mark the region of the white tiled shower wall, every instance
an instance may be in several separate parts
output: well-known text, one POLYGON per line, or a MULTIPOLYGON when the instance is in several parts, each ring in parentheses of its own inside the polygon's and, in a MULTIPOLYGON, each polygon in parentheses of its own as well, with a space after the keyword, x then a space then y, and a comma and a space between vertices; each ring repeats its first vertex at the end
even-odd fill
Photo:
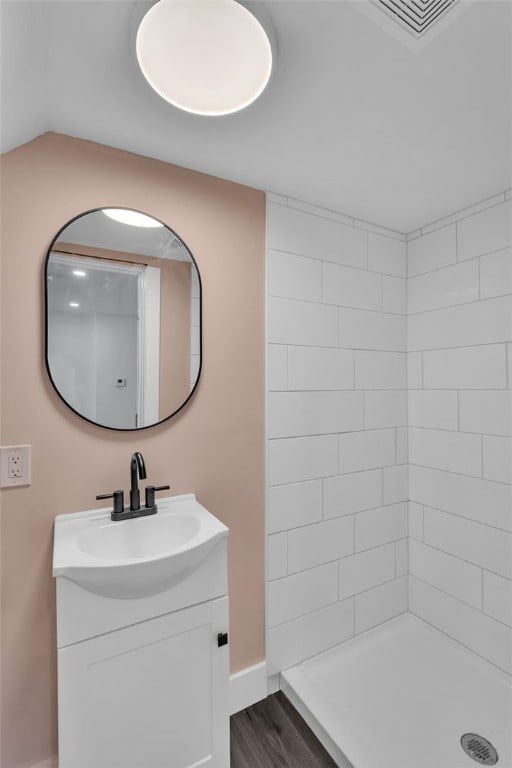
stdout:
POLYGON ((267 662, 270 675, 407 610, 407 578, 408 492, 406 430, 407 425, 405 292, 406 237, 282 197, 269 196, 267 213, 268 279, 268 523, 267 662))
POLYGON ((268 522, 267 662, 270 675, 407 610, 411 610, 507 671, 512 672, 512 571, 512 494, 511 481, 512 391, 511 203, 504 194, 416 233, 408 244, 408 280, 405 236, 289 199, 268 195, 268 522), (407 292, 409 304, 408 330, 405 318, 407 292), (412 577, 407 577, 410 553, 412 577), (407 416, 407 366, 409 392, 407 416))
POLYGON ((409 457, 410 465, 410 610, 512 674, 512 330, 512 202, 503 195, 494 199, 491 207, 468 216, 463 211, 458 220, 442 223, 408 242, 409 457))

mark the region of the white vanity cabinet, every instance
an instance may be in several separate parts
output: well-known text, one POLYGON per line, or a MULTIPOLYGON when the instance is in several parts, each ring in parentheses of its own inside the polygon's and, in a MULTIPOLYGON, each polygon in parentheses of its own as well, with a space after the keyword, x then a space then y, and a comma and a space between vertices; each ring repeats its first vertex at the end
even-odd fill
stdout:
POLYGON ((132 599, 109 597, 95 593, 66 577, 57 575, 59 754, 59 768, 204 768, 229 768, 229 723, 228 700, 229 666, 227 577, 227 528, 226 535, 217 540, 202 562, 163 592, 132 599))
POLYGON ((229 764, 226 748, 226 730, 228 654, 226 646, 218 647, 217 634, 225 631, 227 624, 227 597, 175 612, 78 643, 59 650, 59 752, 59 768, 191 768, 198 765, 210 768, 226 768, 229 764))

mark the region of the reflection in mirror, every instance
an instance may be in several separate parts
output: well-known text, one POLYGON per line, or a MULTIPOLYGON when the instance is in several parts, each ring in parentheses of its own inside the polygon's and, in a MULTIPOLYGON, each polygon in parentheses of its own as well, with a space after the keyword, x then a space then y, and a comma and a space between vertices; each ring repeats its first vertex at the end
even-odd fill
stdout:
POLYGON ((81 416, 99 425, 114 429, 138 429, 156 424, 177 412, 190 397, 198 381, 201 365, 201 284, 196 264, 187 247, 175 233, 156 219, 129 209, 101 209, 82 214, 60 230, 49 249, 46 268, 46 361, 51 380, 62 399, 81 416))

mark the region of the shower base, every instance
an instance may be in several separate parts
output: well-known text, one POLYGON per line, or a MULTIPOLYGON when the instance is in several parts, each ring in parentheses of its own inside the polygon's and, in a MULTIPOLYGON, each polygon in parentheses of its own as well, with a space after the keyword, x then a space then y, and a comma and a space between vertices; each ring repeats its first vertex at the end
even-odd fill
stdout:
POLYGON ((315 733, 340 768, 473 768, 479 762, 465 754, 460 744, 462 734, 475 733, 492 742, 498 753, 497 768, 512 768, 512 678, 412 614, 406 614, 281 673, 281 688, 315 733))

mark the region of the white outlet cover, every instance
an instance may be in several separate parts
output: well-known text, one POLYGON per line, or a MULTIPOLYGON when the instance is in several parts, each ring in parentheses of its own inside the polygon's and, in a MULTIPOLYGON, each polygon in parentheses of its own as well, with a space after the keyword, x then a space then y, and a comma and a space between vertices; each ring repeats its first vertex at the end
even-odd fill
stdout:
POLYGON ((8 446, 0 447, 0 487, 21 486, 26 486, 31 484, 31 445, 14 445, 8 446), (13 451, 19 452, 21 459, 22 474, 18 477, 9 477, 9 457, 13 451))

